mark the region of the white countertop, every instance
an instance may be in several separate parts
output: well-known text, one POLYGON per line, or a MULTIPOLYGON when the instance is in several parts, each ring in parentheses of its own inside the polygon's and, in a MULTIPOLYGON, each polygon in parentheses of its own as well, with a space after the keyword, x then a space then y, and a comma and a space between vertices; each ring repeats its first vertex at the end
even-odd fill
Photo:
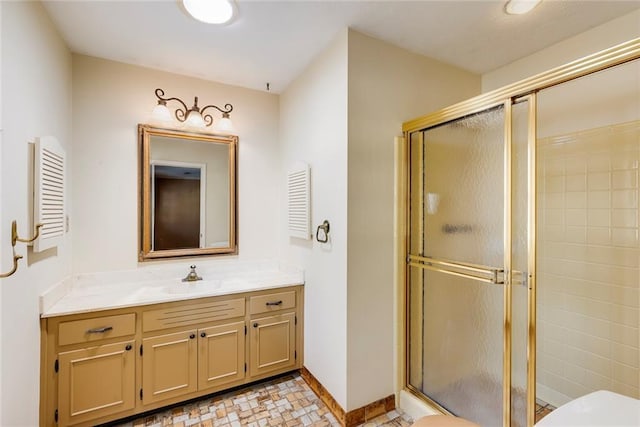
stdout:
POLYGON ((83 274, 68 278, 52 287, 40 297, 40 311, 43 318, 57 316, 136 306, 245 292, 304 284, 304 273, 302 269, 272 261, 246 261, 202 262, 192 260, 177 264, 143 267, 132 270, 103 273, 83 274), (180 280, 188 273, 190 264, 197 264, 197 272, 204 280, 186 283, 180 280))

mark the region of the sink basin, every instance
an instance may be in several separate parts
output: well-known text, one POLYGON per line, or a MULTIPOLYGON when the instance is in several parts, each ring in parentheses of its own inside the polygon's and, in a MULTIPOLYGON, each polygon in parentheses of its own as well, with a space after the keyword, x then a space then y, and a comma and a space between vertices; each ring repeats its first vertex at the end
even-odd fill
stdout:
POLYGON ((167 286, 165 289, 166 292, 172 294, 187 294, 211 291, 220 288, 223 283, 219 280, 200 280, 202 281, 188 282, 181 282, 167 286))

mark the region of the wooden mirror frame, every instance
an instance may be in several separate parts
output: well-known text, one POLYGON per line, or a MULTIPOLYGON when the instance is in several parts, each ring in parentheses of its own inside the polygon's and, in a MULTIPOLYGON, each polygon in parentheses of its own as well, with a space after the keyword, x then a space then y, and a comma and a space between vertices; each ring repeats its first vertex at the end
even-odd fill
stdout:
POLYGON ((148 125, 138 124, 139 155, 139 228, 139 261, 179 257, 205 256, 237 254, 238 250, 237 243, 237 203, 236 190, 237 150, 238 136, 213 135, 152 127, 148 125), (198 142, 222 144, 227 144, 229 149, 229 245, 224 247, 211 247, 161 250, 152 250, 151 163, 151 136, 175 138, 198 142))

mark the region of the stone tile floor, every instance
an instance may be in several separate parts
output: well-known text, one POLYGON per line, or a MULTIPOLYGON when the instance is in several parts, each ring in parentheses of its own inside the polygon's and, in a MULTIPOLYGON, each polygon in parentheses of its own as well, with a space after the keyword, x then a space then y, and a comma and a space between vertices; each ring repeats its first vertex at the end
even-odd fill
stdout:
MULTIPOLYGON (((263 427, 282 426, 286 427, 301 426, 323 427, 328 426, 340 426, 340 424, 320 399, 309 387, 299 374, 295 373, 228 393, 211 397, 167 410, 163 410, 129 422, 109 424, 113 426, 126 427, 162 427, 166 426, 185 427, 191 426, 212 427, 263 427)), ((394 410, 366 422, 362 427, 409 427, 413 420, 398 410, 394 410)))

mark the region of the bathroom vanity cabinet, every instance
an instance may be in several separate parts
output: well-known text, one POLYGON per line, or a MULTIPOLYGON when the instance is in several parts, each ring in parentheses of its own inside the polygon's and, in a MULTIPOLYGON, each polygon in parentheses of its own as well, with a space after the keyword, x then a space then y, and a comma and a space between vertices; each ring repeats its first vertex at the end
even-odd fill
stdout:
POLYGON ((290 286, 281 288, 84 313, 42 319, 41 414, 41 426, 93 425, 131 416, 300 368, 302 364, 303 286, 290 286))

